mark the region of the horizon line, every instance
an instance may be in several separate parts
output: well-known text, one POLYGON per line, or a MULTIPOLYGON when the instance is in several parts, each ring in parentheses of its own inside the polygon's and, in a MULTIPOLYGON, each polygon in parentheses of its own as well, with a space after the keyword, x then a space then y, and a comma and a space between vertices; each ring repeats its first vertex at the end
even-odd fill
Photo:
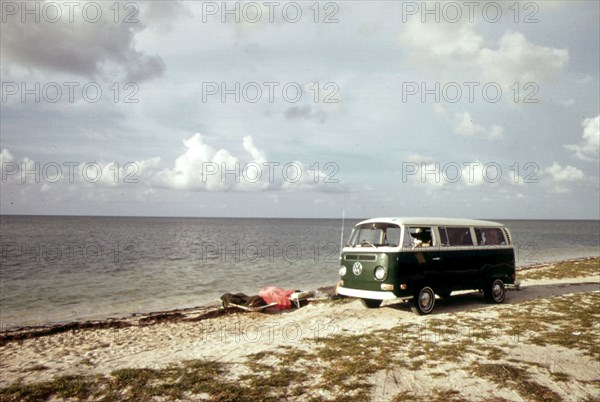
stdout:
MULTIPOLYGON (((183 219, 306 219, 317 220, 321 219, 336 220, 348 219, 353 220, 373 219, 362 217, 350 217, 346 216, 345 218, 339 217, 284 217, 262 216, 255 216, 251 217, 245 216, 177 216, 155 215, 84 215, 74 214, 70 215, 60 214, 4 214, 0 213, 0 217, 20 216, 25 217, 71 217, 104 218, 160 218, 183 219)), ((548 221, 600 221, 600 218, 507 218, 468 218, 471 219, 496 220, 525 220, 548 221)), ((409 215, 403 216, 426 217, 426 216, 409 215)), ((375 218, 384 216, 376 216, 375 218)), ((443 216, 435 216, 439 218, 443 216)), ((433 216, 427 216, 428 217, 435 217, 433 216)))

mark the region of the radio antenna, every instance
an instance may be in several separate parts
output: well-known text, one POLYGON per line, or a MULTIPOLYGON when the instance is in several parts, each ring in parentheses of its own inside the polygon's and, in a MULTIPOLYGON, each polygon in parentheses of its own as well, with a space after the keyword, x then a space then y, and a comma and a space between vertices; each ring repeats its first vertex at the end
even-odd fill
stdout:
POLYGON ((342 221, 342 225, 340 239, 340 249, 339 254, 340 252, 340 258, 341 258, 343 246, 344 229, 345 213, 345 208, 343 211, 342 221))

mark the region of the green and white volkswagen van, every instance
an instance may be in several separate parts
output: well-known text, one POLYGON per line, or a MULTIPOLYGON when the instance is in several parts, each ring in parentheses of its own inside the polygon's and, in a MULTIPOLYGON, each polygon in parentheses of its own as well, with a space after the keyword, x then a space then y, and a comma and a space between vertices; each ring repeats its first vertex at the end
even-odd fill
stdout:
POLYGON ((503 224, 490 221, 467 219, 398 217, 370 219, 360 222, 353 228, 349 241, 342 249, 339 272, 340 280, 337 290, 339 295, 360 298, 367 308, 378 308, 385 299, 398 299, 410 300, 412 310, 419 314, 429 314, 434 308, 436 296, 449 297, 452 291, 472 289, 482 290, 487 301, 501 304, 506 298, 506 284, 515 284, 515 255, 510 232, 503 224))

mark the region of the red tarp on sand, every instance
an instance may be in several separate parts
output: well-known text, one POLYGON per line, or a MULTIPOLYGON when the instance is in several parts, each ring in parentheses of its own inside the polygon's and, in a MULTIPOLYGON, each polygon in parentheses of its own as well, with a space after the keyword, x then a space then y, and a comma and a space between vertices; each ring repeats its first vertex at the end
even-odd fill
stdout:
POLYGON ((259 293, 259 297, 263 299, 267 304, 273 303, 273 302, 277 303, 276 308, 281 310, 284 309, 290 309, 291 307, 290 295, 296 291, 274 287, 263 287, 259 293))

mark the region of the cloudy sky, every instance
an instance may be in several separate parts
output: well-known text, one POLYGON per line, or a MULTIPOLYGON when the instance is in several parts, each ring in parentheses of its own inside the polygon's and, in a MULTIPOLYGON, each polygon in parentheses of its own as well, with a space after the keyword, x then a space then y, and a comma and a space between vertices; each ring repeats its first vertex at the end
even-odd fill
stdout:
POLYGON ((1 41, 1 214, 269 217, 334 217, 413 216, 544 219, 599 219, 599 7, 598 1, 450 2, 337 1, 333 2, 142 2, 2 2, 1 41))

